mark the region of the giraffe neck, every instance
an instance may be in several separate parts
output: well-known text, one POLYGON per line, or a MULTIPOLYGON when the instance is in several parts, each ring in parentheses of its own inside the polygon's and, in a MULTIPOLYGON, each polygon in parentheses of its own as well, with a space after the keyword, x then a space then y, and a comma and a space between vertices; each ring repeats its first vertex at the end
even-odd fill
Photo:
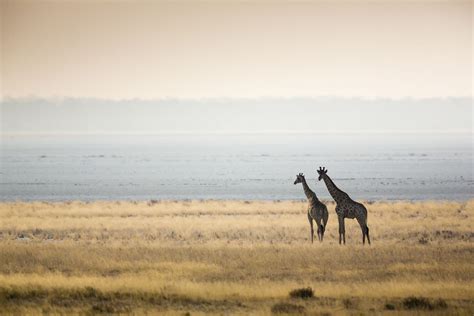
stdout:
POLYGON ((302 183, 304 191, 305 194, 309 201, 310 200, 316 199, 316 194, 311 190, 307 184, 306 180, 304 178, 302 182, 302 183))
POLYGON ((343 191, 338 188, 334 183, 329 176, 325 175, 324 174, 323 180, 324 178, 325 183, 330 194, 336 202, 338 202, 346 198, 347 196, 347 194, 343 191))

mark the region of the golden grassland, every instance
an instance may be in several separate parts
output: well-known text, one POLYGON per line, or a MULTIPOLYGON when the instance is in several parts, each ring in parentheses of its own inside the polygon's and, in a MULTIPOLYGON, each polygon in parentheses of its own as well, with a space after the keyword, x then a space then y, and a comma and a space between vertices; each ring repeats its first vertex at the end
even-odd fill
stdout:
POLYGON ((311 244, 309 240, 309 226, 306 216, 306 202, 299 201, 210 201, 77 202, 48 203, 44 202, 22 202, 0 203, 0 311, 5 314, 86 313, 185 314, 254 314, 291 313, 320 314, 427 313, 472 315, 474 311, 474 201, 379 202, 365 203, 369 211, 369 223, 372 246, 362 246, 360 228, 355 220, 346 220, 346 246, 338 246, 338 226, 333 203, 327 202, 330 215, 324 242, 311 244), (311 286, 315 297, 306 299, 288 297, 291 290, 311 286))

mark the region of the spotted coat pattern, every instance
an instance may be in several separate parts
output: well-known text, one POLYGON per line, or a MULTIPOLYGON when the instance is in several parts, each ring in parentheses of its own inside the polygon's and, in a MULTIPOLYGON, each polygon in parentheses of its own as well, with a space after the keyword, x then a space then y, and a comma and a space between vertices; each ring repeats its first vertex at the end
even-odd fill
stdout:
POLYGON ((365 244, 365 236, 370 244, 369 230, 367 224, 367 210, 364 205, 351 199, 348 194, 338 188, 334 183, 330 177, 326 174, 327 170, 321 169, 318 172, 320 176, 324 181, 330 194, 336 202, 336 213, 338 217, 339 227, 339 243, 343 242, 345 245, 345 227, 344 220, 345 218, 356 219, 361 227, 363 244, 365 244))
POLYGON ((322 243, 324 234, 328 219, 328 211, 326 205, 321 202, 317 197, 315 193, 310 189, 305 179, 304 175, 298 174, 294 184, 302 183, 305 194, 308 200, 308 207, 307 214, 308 220, 310 224, 311 242, 313 242, 314 231, 313 224, 313 219, 316 223, 318 228, 317 231, 318 238, 322 243))

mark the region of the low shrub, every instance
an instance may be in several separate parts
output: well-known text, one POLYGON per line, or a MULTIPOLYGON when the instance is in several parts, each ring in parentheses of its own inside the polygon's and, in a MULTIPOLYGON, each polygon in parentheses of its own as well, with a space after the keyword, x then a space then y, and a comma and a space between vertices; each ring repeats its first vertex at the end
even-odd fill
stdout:
POLYGON ((306 287, 308 288, 301 288, 290 291, 289 296, 292 298, 297 298, 306 299, 314 297, 314 293, 311 287, 306 287))
POLYGON ((430 301, 426 298, 422 297, 417 297, 411 296, 413 297, 408 297, 403 300, 403 306, 407 309, 425 309, 432 310, 433 306, 430 301))
POLYGON ((388 310, 395 310, 396 308, 396 306, 394 304, 390 303, 386 303, 385 305, 385 309, 388 310))

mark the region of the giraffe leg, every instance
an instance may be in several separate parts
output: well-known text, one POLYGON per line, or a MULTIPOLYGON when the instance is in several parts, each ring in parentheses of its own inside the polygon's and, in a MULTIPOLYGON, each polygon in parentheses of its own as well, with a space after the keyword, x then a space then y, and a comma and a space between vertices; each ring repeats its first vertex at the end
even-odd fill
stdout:
POLYGON ((345 245, 345 235, 344 218, 341 216, 338 217, 339 225, 339 245, 343 241, 345 245))
POLYGON ((317 234, 318 232, 318 238, 321 243, 323 236, 322 238, 323 233, 322 229, 321 220, 319 219, 320 220, 316 220, 316 223, 318 227, 317 234))
POLYGON ((323 216, 322 234, 324 237, 325 229, 325 228, 327 224, 328 218, 328 214, 326 206, 324 209, 323 216))
POLYGON ((367 225, 365 226, 366 230, 366 234, 369 246, 371 244, 369 234, 369 229, 367 225))
POLYGON ((314 232, 313 225, 313 220, 309 214, 308 213, 308 218, 310 225, 311 243, 313 243, 314 232))
POLYGON ((345 231, 345 227, 344 218, 342 218, 342 222, 343 232, 342 231, 343 242, 344 246, 346 244, 345 231))
POLYGON ((370 241, 368 233, 368 225, 367 227, 365 218, 357 218, 357 222, 358 221, 361 228, 362 234, 362 240, 364 246, 365 244, 365 240, 367 235, 368 244, 369 243, 370 245, 370 241))
POLYGON ((325 230, 325 226, 321 224, 320 226, 321 228, 321 243, 323 241, 325 230))

